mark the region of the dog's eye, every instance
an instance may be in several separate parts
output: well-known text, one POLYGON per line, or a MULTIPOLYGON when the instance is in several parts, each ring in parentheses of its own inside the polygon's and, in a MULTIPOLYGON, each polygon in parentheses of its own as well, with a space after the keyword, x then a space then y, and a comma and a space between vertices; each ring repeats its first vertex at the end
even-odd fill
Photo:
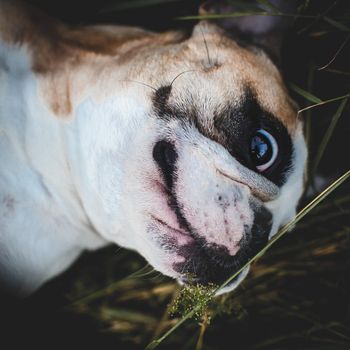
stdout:
POLYGON ((273 165, 277 157, 278 153, 278 146, 276 141, 274 137, 270 133, 263 129, 258 129, 251 139, 250 144, 250 155, 255 167, 259 172, 263 172, 273 165))

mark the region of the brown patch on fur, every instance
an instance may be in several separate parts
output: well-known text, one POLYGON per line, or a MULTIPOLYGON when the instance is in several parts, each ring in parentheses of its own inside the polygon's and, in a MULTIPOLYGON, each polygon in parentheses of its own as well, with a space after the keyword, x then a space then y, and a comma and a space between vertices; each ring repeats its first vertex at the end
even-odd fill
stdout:
POLYGON ((296 105, 290 97, 286 88, 280 72, 264 52, 259 50, 255 51, 245 48, 240 48, 239 54, 241 57, 239 67, 240 72, 242 72, 242 77, 244 77, 244 85, 250 86, 254 92, 257 99, 262 107, 283 122, 289 132, 293 135, 296 129, 297 123, 297 109, 296 105))
POLYGON ((43 80, 42 86, 42 90, 44 93, 44 97, 49 101, 49 105, 51 109, 56 116, 66 116, 72 114, 72 103, 70 89, 71 89, 69 80, 66 74, 63 72, 62 74, 58 73, 54 73, 50 75, 50 76, 43 80))
POLYGON ((180 40, 178 33, 171 33, 157 34, 140 29, 120 26, 102 26, 70 27, 25 4, 12 0, 0 0, 0 38, 9 44, 28 47, 32 61, 32 70, 39 75, 42 82, 40 89, 41 96, 48 101, 48 106, 56 116, 69 116, 72 112, 72 88, 73 72, 78 66, 95 61, 99 57, 106 57, 106 64, 121 59, 126 61, 142 48, 152 46, 156 43, 167 43, 180 40))
POLYGON ((0 35, 6 42, 19 45, 27 45, 32 54, 33 64, 33 71, 40 73, 44 73, 61 68, 62 64, 68 61, 71 63, 78 63, 83 56, 88 54, 109 55, 114 55, 121 46, 128 42, 153 37, 155 34, 135 28, 104 26, 70 27, 46 15, 40 11, 29 6, 16 1, 2 0, 0 4, 1 6, 0 23, 0 35))
MULTIPOLYGON (((254 92, 259 104, 266 110, 281 120, 291 134, 293 135, 296 129, 298 122, 296 105, 289 96, 283 80, 279 71, 266 54, 260 49, 254 46, 242 46, 234 40, 221 28, 217 27, 214 23, 206 21, 202 21, 195 27, 193 36, 197 47, 203 47, 203 53, 202 54, 205 58, 205 43, 203 43, 203 32, 209 48, 211 52, 210 56, 218 63, 218 74, 216 79, 222 79, 222 85, 227 87, 227 82, 231 79, 233 94, 227 93, 230 89, 226 89, 226 100, 230 100, 234 101, 235 97, 243 94, 245 86, 250 86, 254 92), (226 74, 220 73, 221 72, 226 72, 226 74)), ((208 73, 215 73, 216 70, 209 71, 203 70, 208 73)))

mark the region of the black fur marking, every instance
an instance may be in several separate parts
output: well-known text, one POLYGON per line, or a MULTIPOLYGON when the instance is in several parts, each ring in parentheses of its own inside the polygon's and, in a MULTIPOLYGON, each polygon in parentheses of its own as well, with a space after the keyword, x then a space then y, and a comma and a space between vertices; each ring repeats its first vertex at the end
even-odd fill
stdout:
POLYGON ((172 85, 164 85, 157 89, 153 97, 153 103, 156 111, 159 116, 164 116, 166 115, 167 103, 172 89, 172 85))
POLYGON ((153 149, 153 157, 161 171, 163 177, 168 189, 171 189, 173 185, 174 176, 176 163, 178 156, 174 145, 169 142, 165 140, 161 140, 156 143, 153 149))
POLYGON ((168 198, 168 203, 169 207, 173 210, 177 217, 178 222, 181 228, 185 229, 187 232, 191 233, 192 229, 182 213, 181 209, 176 197, 176 194, 173 189, 173 185, 176 180, 177 176, 176 171, 176 164, 178 156, 174 145, 168 141, 162 140, 156 143, 153 150, 153 157, 156 162, 158 166, 165 183, 166 187, 166 191, 168 198))
POLYGON ((187 280, 185 276, 184 281, 190 283, 199 283, 204 284, 212 283, 220 285, 241 268, 259 251, 266 245, 272 224, 272 215, 264 206, 258 205, 252 202, 251 206, 255 214, 254 224, 250 232, 247 230, 244 237, 240 243, 240 249, 235 256, 229 255, 226 247, 215 245, 214 244, 208 245, 204 238, 195 237, 195 241, 187 245, 178 248, 177 252, 185 258, 184 262, 174 264, 173 269, 182 274, 189 276, 187 280))
POLYGON ((274 116, 262 108, 257 101, 251 88, 247 87, 243 96, 238 104, 232 105, 228 103, 226 107, 219 110, 214 114, 211 122, 212 128, 205 127, 201 122, 199 115, 199 111, 194 107, 193 98, 191 97, 185 105, 169 105, 168 100, 171 90, 171 86, 163 86, 157 90, 154 96, 154 107, 157 114, 162 120, 178 119, 193 125, 200 133, 224 146, 230 153, 234 157, 242 164, 252 170, 257 171, 251 159, 249 150, 251 139, 257 130, 261 128, 265 129, 275 137, 279 147, 279 152, 275 163, 268 169, 260 174, 279 186, 284 184, 291 169, 294 149, 290 135, 284 125, 274 116))
POLYGON ((257 171, 250 156, 249 147, 251 139, 257 130, 261 128, 266 130, 274 136, 280 149, 275 163, 268 169, 260 174, 264 176, 277 185, 282 186, 285 182, 289 171, 292 165, 293 147, 290 135, 284 125, 274 116, 263 109, 257 101, 251 89, 247 88, 244 96, 238 106, 233 107, 229 107, 221 111, 214 116, 214 125, 219 134, 218 142, 224 145, 233 156, 242 164, 252 170, 257 171))

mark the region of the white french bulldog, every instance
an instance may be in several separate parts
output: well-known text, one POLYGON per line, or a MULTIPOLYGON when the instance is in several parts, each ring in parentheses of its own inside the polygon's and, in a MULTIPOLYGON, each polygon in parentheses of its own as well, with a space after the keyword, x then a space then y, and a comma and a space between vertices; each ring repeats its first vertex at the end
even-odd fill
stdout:
MULTIPOLYGON (((203 21, 196 25, 190 37, 174 31, 158 34, 135 28, 116 26, 69 27, 15 1, 0 0, 0 283, 3 289, 20 296, 29 295, 48 280, 65 270, 86 249, 91 250, 112 243, 137 251, 157 270, 180 281, 220 284, 236 271, 274 235, 280 227, 293 217, 302 191, 306 152, 301 120, 297 116, 296 106, 288 95, 279 71, 261 46, 268 50, 268 42, 275 43, 276 33, 282 32, 280 20, 264 16, 227 21, 230 34, 215 24, 203 21), (253 36, 255 45, 243 44, 229 35, 233 33, 253 36)), ((225 291, 234 289, 246 274, 246 269, 225 291)))

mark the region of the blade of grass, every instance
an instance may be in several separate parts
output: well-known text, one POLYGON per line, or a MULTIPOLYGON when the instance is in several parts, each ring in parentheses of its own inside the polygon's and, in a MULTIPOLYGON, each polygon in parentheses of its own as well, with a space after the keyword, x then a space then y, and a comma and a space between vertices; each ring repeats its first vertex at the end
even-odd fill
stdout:
POLYGON ((342 114, 348 100, 348 98, 341 100, 341 102, 338 108, 332 118, 329 127, 328 127, 319 147, 315 159, 312 169, 310 177, 314 178, 315 175, 320 162, 324 154, 326 148, 333 134, 335 128, 342 114))
POLYGON ((268 0, 258 0, 256 1, 265 7, 265 8, 269 10, 273 13, 275 14, 279 14, 282 12, 279 9, 268 0))
MULTIPOLYGON (((319 18, 316 19, 310 23, 305 27, 298 31, 298 33, 299 35, 308 30, 319 21, 320 17, 324 16, 336 5, 336 1, 335 1, 321 14, 319 18)), ((307 6, 304 7, 306 8, 302 9, 305 11, 307 6)))
POLYGON ((310 0, 306 0, 298 6, 297 10, 298 12, 302 12, 306 10, 308 9, 306 8, 308 8, 310 4, 310 0))
MULTIPOLYGON (((299 16, 298 14, 290 15, 291 14, 274 13, 263 11, 256 11, 242 12, 236 11, 238 12, 219 14, 207 14, 203 15, 183 16, 179 17, 176 19, 183 20, 200 20, 205 19, 203 20, 212 19, 221 19, 237 17, 256 16, 285 16, 292 17, 299 16)), ((307 18, 314 18, 314 16, 309 17, 308 15, 307 18)))
POLYGON ((295 311, 291 308, 288 306, 290 305, 284 305, 284 307, 281 307, 281 311, 292 316, 299 318, 312 324, 312 325, 317 327, 317 329, 322 329, 327 331, 335 335, 340 338, 347 340, 350 340, 350 339, 347 335, 340 332, 335 329, 332 328, 331 325, 323 324, 320 322, 311 318, 311 317, 301 313, 300 310, 295 311), (286 306, 289 307, 288 309, 285 308, 286 306))
MULTIPOLYGON (((183 16, 176 18, 182 20, 191 20, 214 19, 222 19, 234 17, 257 16, 274 16, 289 17, 307 19, 324 19, 324 17, 317 15, 307 15, 295 13, 273 13, 265 11, 254 11, 250 12, 238 12, 219 14, 209 14, 201 15, 183 16)), ((341 19, 350 20, 350 17, 341 17, 341 19)), ((330 19, 328 16, 328 20, 330 19)))
POLYGON ((346 94, 346 95, 341 96, 327 100, 325 100, 321 102, 304 108, 299 110, 298 113, 299 114, 312 108, 313 108, 326 104, 340 100, 349 98, 350 96, 350 94, 346 94))
POLYGON ((159 346, 162 341, 163 341, 178 328, 188 319, 190 319, 194 314, 196 310, 196 308, 193 309, 193 310, 188 313, 182 318, 171 328, 160 337, 159 338, 154 340, 149 344, 147 346, 145 349, 146 350, 152 350, 159 346))
POLYGON ((307 100, 314 103, 322 103, 323 101, 309 92, 299 87, 293 83, 289 83, 290 88, 295 92, 306 99, 307 100))
POLYGON ((147 263, 145 266, 138 270, 117 281, 111 283, 105 287, 97 290, 74 301, 67 305, 66 308, 67 308, 81 304, 85 304, 105 296, 110 294, 119 288, 126 281, 131 279, 135 279, 139 278, 144 277, 155 272, 155 270, 147 263), (147 271, 148 268, 151 271, 147 271))
POLYGON ((327 72, 343 75, 347 75, 350 76, 350 72, 347 72, 335 69, 327 68, 323 70, 327 72))
POLYGON ((333 19, 328 17, 329 16, 324 16, 323 19, 327 22, 332 25, 336 28, 342 31, 350 31, 350 27, 347 26, 333 19))
POLYGON ((135 323, 144 324, 144 325, 149 327, 157 323, 157 319, 153 316, 145 313, 143 312, 132 311, 128 309, 122 309, 114 308, 102 307, 100 311, 101 314, 103 319, 121 320, 124 321, 135 323))
POLYGON ((203 350, 204 336, 206 330, 209 324, 210 320, 210 319, 207 313, 204 316, 204 318, 201 323, 200 326, 199 336, 197 342, 195 350, 203 350))
MULTIPOLYGON (((306 122, 305 123, 305 136, 308 148, 309 150, 311 146, 311 142, 312 118, 312 114, 313 110, 311 109, 306 112, 305 117, 306 122)), ((315 71, 315 67, 313 63, 311 63, 309 69, 309 71, 307 83, 307 87, 309 91, 312 91, 313 87, 314 75, 315 71)), ((307 177, 310 173, 309 169, 310 165, 308 161, 307 168, 308 166, 307 177)), ((306 182, 308 182, 308 178, 306 178, 306 182)), ((307 190, 307 188, 305 185, 305 190, 307 190)))
POLYGON ((350 35, 349 33, 341 45, 333 56, 331 60, 326 64, 318 69, 318 70, 322 70, 328 67, 332 64, 343 49, 346 45, 349 39, 350 39, 350 35))
MULTIPOLYGON (((213 295, 219 290, 224 287, 228 284, 236 277, 246 268, 252 263, 264 254, 271 246, 291 229, 306 215, 316 206, 321 202, 345 181, 350 177, 350 170, 349 170, 341 176, 307 205, 286 225, 269 241, 267 245, 235 273, 229 278, 220 286, 214 290, 213 295)), ((155 349, 158 345, 181 326, 184 322, 192 317, 196 311, 200 306, 198 305, 189 312, 184 316, 170 329, 162 336, 154 340, 144 349, 151 350, 155 349)))

